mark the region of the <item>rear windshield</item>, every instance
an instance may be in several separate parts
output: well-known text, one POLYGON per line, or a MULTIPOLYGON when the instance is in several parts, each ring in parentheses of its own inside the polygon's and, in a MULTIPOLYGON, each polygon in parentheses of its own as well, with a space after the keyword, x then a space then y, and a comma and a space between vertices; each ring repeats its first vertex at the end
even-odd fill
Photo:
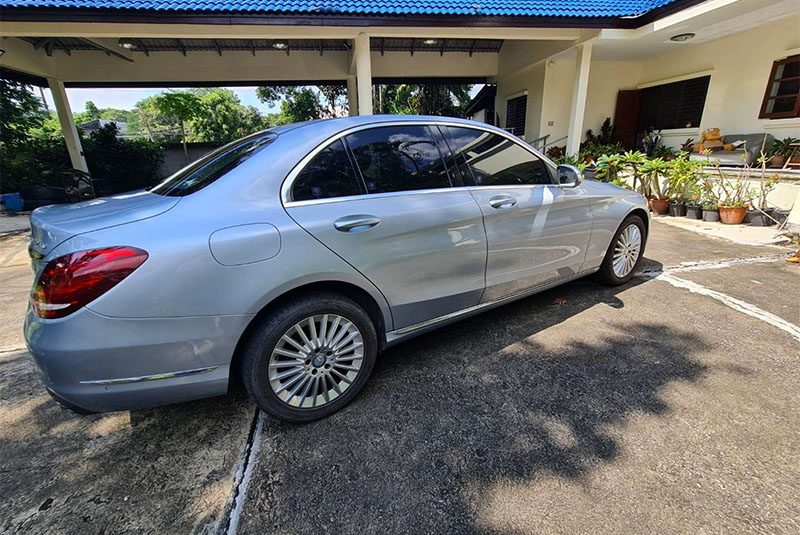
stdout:
POLYGON ((210 153, 199 160, 178 171, 151 189, 152 193, 168 196, 185 196, 200 190, 231 171, 246 161, 252 156, 267 146, 278 137, 274 132, 262 132, 224 146, 210 153))

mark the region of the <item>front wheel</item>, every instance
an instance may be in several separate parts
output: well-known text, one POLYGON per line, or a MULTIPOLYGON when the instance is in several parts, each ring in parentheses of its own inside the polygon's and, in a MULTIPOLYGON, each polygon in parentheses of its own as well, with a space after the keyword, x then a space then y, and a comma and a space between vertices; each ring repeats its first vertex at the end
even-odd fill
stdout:
POLYGON ((280 306, 258 324, 244 348, 241 371, 245 386, 260 408, 272 416, 285 421, 309 421, 327 416, 340 409, 352 400, 364 386, 372 370, 377 354, 377 338, 374 326, 368 314, 357 304, 343 295, 325 293, 306 296, 280 306))
POLYGON ((646 237, 645 225, 640 216, 630 215, 623 222, 615 234, 607 251, 596 277, 602 283, 613 286, 624 284, 632 278, 642 259, 646 237))

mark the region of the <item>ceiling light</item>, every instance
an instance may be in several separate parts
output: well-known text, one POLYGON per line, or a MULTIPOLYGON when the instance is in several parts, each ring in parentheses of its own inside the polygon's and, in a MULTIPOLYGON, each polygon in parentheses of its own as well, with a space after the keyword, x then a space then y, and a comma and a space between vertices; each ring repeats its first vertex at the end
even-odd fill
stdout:
POLYGON ((681 33, 683 34, 678 34, 671 37, 670 40, 674 42, 684 42, 689 40, 695 37, 695 33, 681 33))
POLYGON ((286 50, 289 46, 287 42, 283 41, 275 41, 272 45, 273 48, 279 50, 286 50))
POLYGON ((424 45, 433 45, 437 44, 438 41, 435 39, 427 39, 423 40, 423 42, 424 45))
POLYGON ((118 46, 119 46, 127 50, 133 50, 136 46, 135 42, 133 40, 129 39, 120 39, 118 42, 118 46))

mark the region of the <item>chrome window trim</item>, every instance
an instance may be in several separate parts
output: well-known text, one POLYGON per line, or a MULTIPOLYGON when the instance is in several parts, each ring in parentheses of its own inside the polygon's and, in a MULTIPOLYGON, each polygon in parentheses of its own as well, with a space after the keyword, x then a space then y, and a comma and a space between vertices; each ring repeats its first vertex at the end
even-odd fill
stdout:
POLYGON ((292 201, 291 196, 291 190, 296 178, 314 157, 333 143, 352 133, 377 128, 397 126, 447 126, 471 129, 501 136, 521 147, 550 166, 555 166, 547 157, 531 146, 521 142, 512 135, 504 131, 487 126, 444 120, 437 121, 415 120, 411 119, 370 123, 351 127, 335 134, 326 139, 300 160, 292 169, 281 184, 281 201, 285 208, 350 201, 358 199, 365 199, 414 194, 426 194, 445 191, 449 192, 462 190, 467 191, 471 188, 496 188, 500 189, 557 186, 557 184, 501 185, 483 186, 456 186, 428 189, 378 193, 368 193, 356 195, 299 201, 292 201))

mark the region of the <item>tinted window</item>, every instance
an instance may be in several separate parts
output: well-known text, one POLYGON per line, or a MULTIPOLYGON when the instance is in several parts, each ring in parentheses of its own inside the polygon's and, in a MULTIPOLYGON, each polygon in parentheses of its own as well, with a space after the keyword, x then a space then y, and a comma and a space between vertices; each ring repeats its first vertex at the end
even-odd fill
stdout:
POLYGON ((545 162, 517 144, 501 136, 474 129, 454 127, 447 127, 447 141, 458 162, 462 175, 466 181, 472 180, 472 184, 486 186, 501 185, 554 184, 545 162))
POLYGON ((267 133, 253 136, 234 142, 214 151, 192 164, 178 171, 154 187, 150 191, 157 194, 171 196, 184 196, 195 192, 214 182, 240 165, 275 140, 277 136, 273 133, 267 133))
POLYGON ((338 140, 333 143, 317 154, 303 169, 297 176, 294 182, 292 190, 292 200, 297 201, 356 195, 362 193, 359 181, 356 176, 342 141, 338 140))
POLYGON ((449 187, 450 183, 442 158, 428 128, 424 126, 400 126, 396 127, 383 127, 357 132, 346 137, 364 179, 368 193, 375 193, 449 187))

